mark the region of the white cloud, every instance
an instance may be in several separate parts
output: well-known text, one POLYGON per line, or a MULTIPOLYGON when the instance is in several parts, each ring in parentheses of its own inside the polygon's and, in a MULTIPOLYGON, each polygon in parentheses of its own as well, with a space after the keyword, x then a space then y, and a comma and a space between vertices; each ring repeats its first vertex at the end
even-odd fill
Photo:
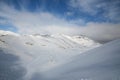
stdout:
POLYGON ((80 11, 89 13, 91 15, 95 15, 100 12, 102 11, 103 12, 99 14, 103 16, 103 18, 107 18, 109 20, 120 22, 120 16, 119 18, 120 10, 120 6, 119 8, 120 2, 120 0, 112 0, 108 1, 102 0, 70 0, 69 6, 72 6, 70 7, 75 8, 79 10, 80 11))
POLYGON ((66 12, 65 15, 68 16, 72 16, 73 14, 73 12, 66 12))
POLYGON ((109 20, 114 20, 120 22, 120 15, 119 17, 120 11, 120 5, 119 7, 120 3, 120 0, 114 0, 116 1, 112 1, 108 4, 103 6, 104 10, 106 11, 104 15, 106 15, 104 16, 111 19, 109 20))
POLYGON ((102 41, 101 42, 103 41, 104 42, 116 39, 120 38, 120 24, 105 23, 96 23, 90 22, 92 23, 87 23, 85 27, 79 27, 82 29, 79 29, 80 33, 88 36, 98 41, 102 41))
MULTIPOLYGON (((18 28, 19 32, 24 33, 39 32, 50 32, 48 31, 52 32, 50 31, 55 29, 52 29, 54 26, 59 27, 63 26, 61 27, 65 28, 63 27, 69 27, 73 25, 69 23, 65 20, 61 18, 58 18, 52 14, 51 14, 47 12, 33 13, 23 10, 25 11, 18 11, 13 8, 12 8, 8 6, 2 6, 1 10, 0 15, 1 16, 5 18, 7 18, 8 22, 12 24, 14 26, 18 28)), ((2 20, 1 22, 3 22, 2 20)))
POLYGON ((93 9, 92 4, 94 4, 96 0, 71 0, 70 2, 70 6, 72 6, 74 8, 78 8, 78 9, 86 12, 90 12, 94 13, 97 12, 93 9))
MULTIPOLYGON (((53 14, 46 12, 29 12, 25 10, 21 11, 18 11, 16 10, 12 7, 5 5, 1 7, 0 8, 0 16, 5 18, 8 21, 3 21, 4 25, 6 23, 4 22, 11 24, 17 28, 19 33, 27 34, 40 33, 50 34, 61 33, 73 35, 84 34, 90 37, 91 37, 96 40, 101 41, 107 41, 115 39, 120 38, 120 24, 104 23, 97 23, 93 22, 85 23, 84 20, 81 19, 68 21, 62 18, 58 17, 57 17, 53 14), (80 25, 82 26, 76 25, 78 24, 84 24, 84 26, 80 25)), ((2 20, 1 22, 0 24, 2 24, 2 20)))

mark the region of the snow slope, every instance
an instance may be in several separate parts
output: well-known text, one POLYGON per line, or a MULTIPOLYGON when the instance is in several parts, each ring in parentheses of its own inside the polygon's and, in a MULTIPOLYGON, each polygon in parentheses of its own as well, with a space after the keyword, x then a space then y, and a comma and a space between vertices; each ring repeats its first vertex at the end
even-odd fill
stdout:
POLYGON ((0 31, 0 80, 120 80, 120 39, 116 40, 100 46, 100 44, 95 42, 92 40, 84 36, 70 36, 62 34, 48 35, 41 35, 37 34, 31 35, 20 35, 12 32, 6 31, 0 31))
POLYGON ((92 50, 88 51, 83 54, 81 54, 78 56, 74 57, 74 61, 73 59, 72 61, 68 63, 53 69, 54 70, 51 70, 47 72, 48 77, 49 78, 45 80, 120 80, 120 39, 117 40, 113 41, 103 45, 103 46, 96 48, 92 50))
POLYGON ((84 52, 100 46, 101 44, 98 43, 84 36, 70 36, 62 34, 46 35, 35 34, 31 35, 21 35, 8 31, 4 31, 0 30, 0 52, 1 58, 0 65, 4 65, 3 66, 1 69, 0 80, 1 80, 4 78, 7 80, 14 80, 19 79, 18 76, 22 80, 21 78, 22 78, 21 76, 25 75, 24 78, 29 80, 33 74, 33 73, 40 72, 38 73, 43 73, 50 70, 50 69, 54 69, 56 67, 64 64, 69 62, 73 60, 73 56, 74 57, 84 52), (11 67, 9 67, 5 64, 7 64, 11 67), (12 76, 13 76, 17 76, 13 78, 12 76), (14 73, 15 74, 10 74, 10 73, 14 73), (10 75, 12 75, 11 76, 7 76, 10 75), (10 77, 10 79, 7 78, 10 77), (19 75, 18 73, 19 70, 19 75))

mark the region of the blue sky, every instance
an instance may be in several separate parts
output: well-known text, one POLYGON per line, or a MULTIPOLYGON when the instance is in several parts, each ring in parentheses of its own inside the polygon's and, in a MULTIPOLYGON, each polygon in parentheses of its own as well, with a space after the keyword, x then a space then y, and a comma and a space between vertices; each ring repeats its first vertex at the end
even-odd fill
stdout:
POLYGON ((15 8, 16 10, 21 11, 23 10, 23 8, 30 12, 49 12, 56 15, 57 16, 63 17, 64 18, 68 20, 75 19, 82 19, 86 21, 87 22, 93 21, 94 22, 120 22, 120 19, 118 19, 120 13, 119 9, 120 11, 120 1, 118 0, 1 0, 1 3, 4 3, 15 8))
POLYGON ((100 40, 104 39, 108 40, 112 40, 120 37, 120 12, 120 0, 0 0, 0 29, 2 30, 6 30, 13 31, 19 33, 29 34, 38 33, 43 33, 47 34, 49 33, 51 34, 56 33, 75 34, 84 34, 93 38, 100 40), (98 35, 104 37, 97 37, 98 35))

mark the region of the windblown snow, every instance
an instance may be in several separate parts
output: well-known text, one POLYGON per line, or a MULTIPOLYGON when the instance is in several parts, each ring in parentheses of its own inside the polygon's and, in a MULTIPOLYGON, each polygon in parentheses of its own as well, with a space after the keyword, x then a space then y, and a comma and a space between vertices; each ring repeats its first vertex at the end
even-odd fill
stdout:
POLYGON ((120 57, 120 48, 120 44, 116 44, 120 42, 120 40, 108 44, 102 45, 99 43, 87 37, 82 35, 76 36, 71 36, 63 34, 44 35, 38 34, 26 35, 22 35, 8 31, 4 31, 0 30, 0 80, 90 80, 100 80, 98 75, 101 75, 101 80, 113 80, 108 76, 114 76, 114 74, 117 74, 117 78, 120 73, 119 65, 118 61, 120 57), (101 74, 103 70, 104 73, 106 69, 106 73, 112 72, 110 73, 112 74, 107 74, 107 77, 103 77, 101 74), (108 69, 105 68, 108 67, 108 69), (110 69, 115 69, 113 70, 110 69))

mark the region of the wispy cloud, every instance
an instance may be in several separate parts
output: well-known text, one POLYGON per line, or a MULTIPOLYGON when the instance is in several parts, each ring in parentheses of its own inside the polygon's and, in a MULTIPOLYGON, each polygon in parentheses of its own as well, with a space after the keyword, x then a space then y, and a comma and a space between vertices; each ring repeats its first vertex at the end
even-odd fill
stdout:
POLYGON ((71 0, 69 4, 72 8, 76 8, 80 11, 86 12, 90 14, 90 15, 94 15, 99 14, 103 16, 103 18, 106 18, 111 21, 120 22, 120 16, 119 18, 120 10, 119 12, 120 8, 119 4, 120 6, 120 0, 71 0))

